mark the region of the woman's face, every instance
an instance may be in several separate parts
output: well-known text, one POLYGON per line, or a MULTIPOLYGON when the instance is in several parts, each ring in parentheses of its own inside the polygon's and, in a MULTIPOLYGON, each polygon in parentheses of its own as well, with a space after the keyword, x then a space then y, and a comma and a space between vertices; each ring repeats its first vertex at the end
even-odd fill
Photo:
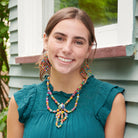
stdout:
POLYGON ((53 29, 50 35, 47 38, 44 34, 44 45, 46 49, 48 52, 48 56, 49 60, 52 65, 52 69, 53 69, 58 72, 64 74, 69 74, 75 72, 80 72, 80 70, 81 66, 84 61, 85 58, 88 58, 91 48, 89 45, 88 36, 89 38, 89 33, 87 29, 79 20, 75 19, 67 19, 58 23, 53 29))

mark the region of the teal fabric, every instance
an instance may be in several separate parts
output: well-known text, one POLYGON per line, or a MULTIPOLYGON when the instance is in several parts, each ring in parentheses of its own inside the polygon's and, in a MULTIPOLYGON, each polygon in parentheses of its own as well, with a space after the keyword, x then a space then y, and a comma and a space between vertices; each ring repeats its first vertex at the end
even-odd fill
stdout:
MULTIPOLYGON (((14 94, 15 100, 18 106, 19 117, 19 121, 24 124, 24 133, 23 138, 104 138, 104 127, 108 116, 111 110, 113 101, 116 95, 121 92, 122 93, 124 89, 114 85, 95 79, 94 76, 90 76, 85 84, 80 91, 80 96, 79 100, 78 105, 75 111, 69 114, 67 120, 63 124, 62 128, 57 128, 55 125, 56 118, 54 113, 49 112, 46 107, 46 98, 47 88, 46 83, 47 79, 41 83, 37 85, 33 84, 33 85, 26 86, 22 89, 14 94)), ((57 92, 58 91, 54 91, 52 86, 50 83, 50 88, 55 98, 61 103, 65 103, 69 98, 72 94, 67 94, 61 91, 57 92)), ((76 95, 73 99, 66 107, 68 110, 73 108, 76 99, 76 95)), ((53 109, 57 109, 57 105, 56 105, 49 96, 49 106, 53 109)))

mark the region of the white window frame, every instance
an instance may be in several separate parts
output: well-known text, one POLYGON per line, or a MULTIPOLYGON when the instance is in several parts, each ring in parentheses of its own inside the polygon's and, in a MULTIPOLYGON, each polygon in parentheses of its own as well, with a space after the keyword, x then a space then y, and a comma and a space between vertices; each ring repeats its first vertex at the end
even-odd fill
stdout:
MULTIPOLYGON (((19 55, 17 55, 21 57, 26 56, 40 55, 42 51, 43 47, 43 36, 44 30, 49 19, 53 14, 54 12, 54 0, 19 0, 18 3, 18 49, 19 55), (30 20, 29 24, 28 20, 30 20)), ((111 47, 123 45, 129 45, 133 43, 133 13, 134 8, 133 5, 133 0, 118 0, 118 13, 117 22, 116 24, 108 25, 101 27, 99 27, 95 28, 95 32, 98 45, 98 48, 111 47)))
POLYGON ((133 43, 133 11, 134 9, 133 4, 133 0, 118 0, 118 12, 117 23, 115 24, 105 26, 97 28, 95 28, 95 32, 98 45, 98 48, 111 47, 123 45, 129 45, 133 43))

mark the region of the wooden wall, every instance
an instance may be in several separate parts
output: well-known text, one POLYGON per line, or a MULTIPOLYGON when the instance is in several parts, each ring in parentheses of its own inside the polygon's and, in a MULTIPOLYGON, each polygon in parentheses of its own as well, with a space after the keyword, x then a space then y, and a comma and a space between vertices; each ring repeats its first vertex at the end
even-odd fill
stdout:
POLYGON ((38 83, 40 82, 39 78, 39 74, 38 69, 34 64, 17 64, 15 63, 15 59, 18 55, 18 0, 10 0, 9 6, 10 12, 9 21, 10 19, 10 29, 9 27, 10 35, 10 63, 9 61, 10 67, 10 73, 9 71, 10 79, 9 85, 10 89, 10 93, 9 95, 10 97, 12 96, 14 92, 18 91, 19 89, 23 87, 23 85, 27 84, 38 83))
POLYGON ((94 61, 92 67, 93 75, 94 73, 95 77, 101 80, 106 81, 111 83, 116 84, 122 87, 126 90, 124 94, 126 102, 127 115, 126 124, 125 138, 138 138, 138 61, 135 60, 131 57, 127 58, 122 58, 104 59, 99 59, 94 61))

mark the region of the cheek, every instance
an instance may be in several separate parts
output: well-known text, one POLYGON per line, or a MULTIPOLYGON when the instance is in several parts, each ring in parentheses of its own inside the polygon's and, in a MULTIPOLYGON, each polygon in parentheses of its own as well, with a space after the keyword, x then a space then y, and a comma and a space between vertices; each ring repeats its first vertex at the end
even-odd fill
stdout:
POLYGON ((78 50, 76 54, 76 55, 79 57, 77 58, 84 59, 88 57, 88 52, 89 54, 88 49, 80 49, 82 50, 78 50))
POLYGON ((48 50, 53 51, 58 51, 56 50, 60 49, 61 46, 53 40, 51 39, 49 39, 48 44, 48 50))
POLYGON ((48 45, 48 51, 51 55, 55 50, 56 48, 53 42, 49 42, 48 45))

